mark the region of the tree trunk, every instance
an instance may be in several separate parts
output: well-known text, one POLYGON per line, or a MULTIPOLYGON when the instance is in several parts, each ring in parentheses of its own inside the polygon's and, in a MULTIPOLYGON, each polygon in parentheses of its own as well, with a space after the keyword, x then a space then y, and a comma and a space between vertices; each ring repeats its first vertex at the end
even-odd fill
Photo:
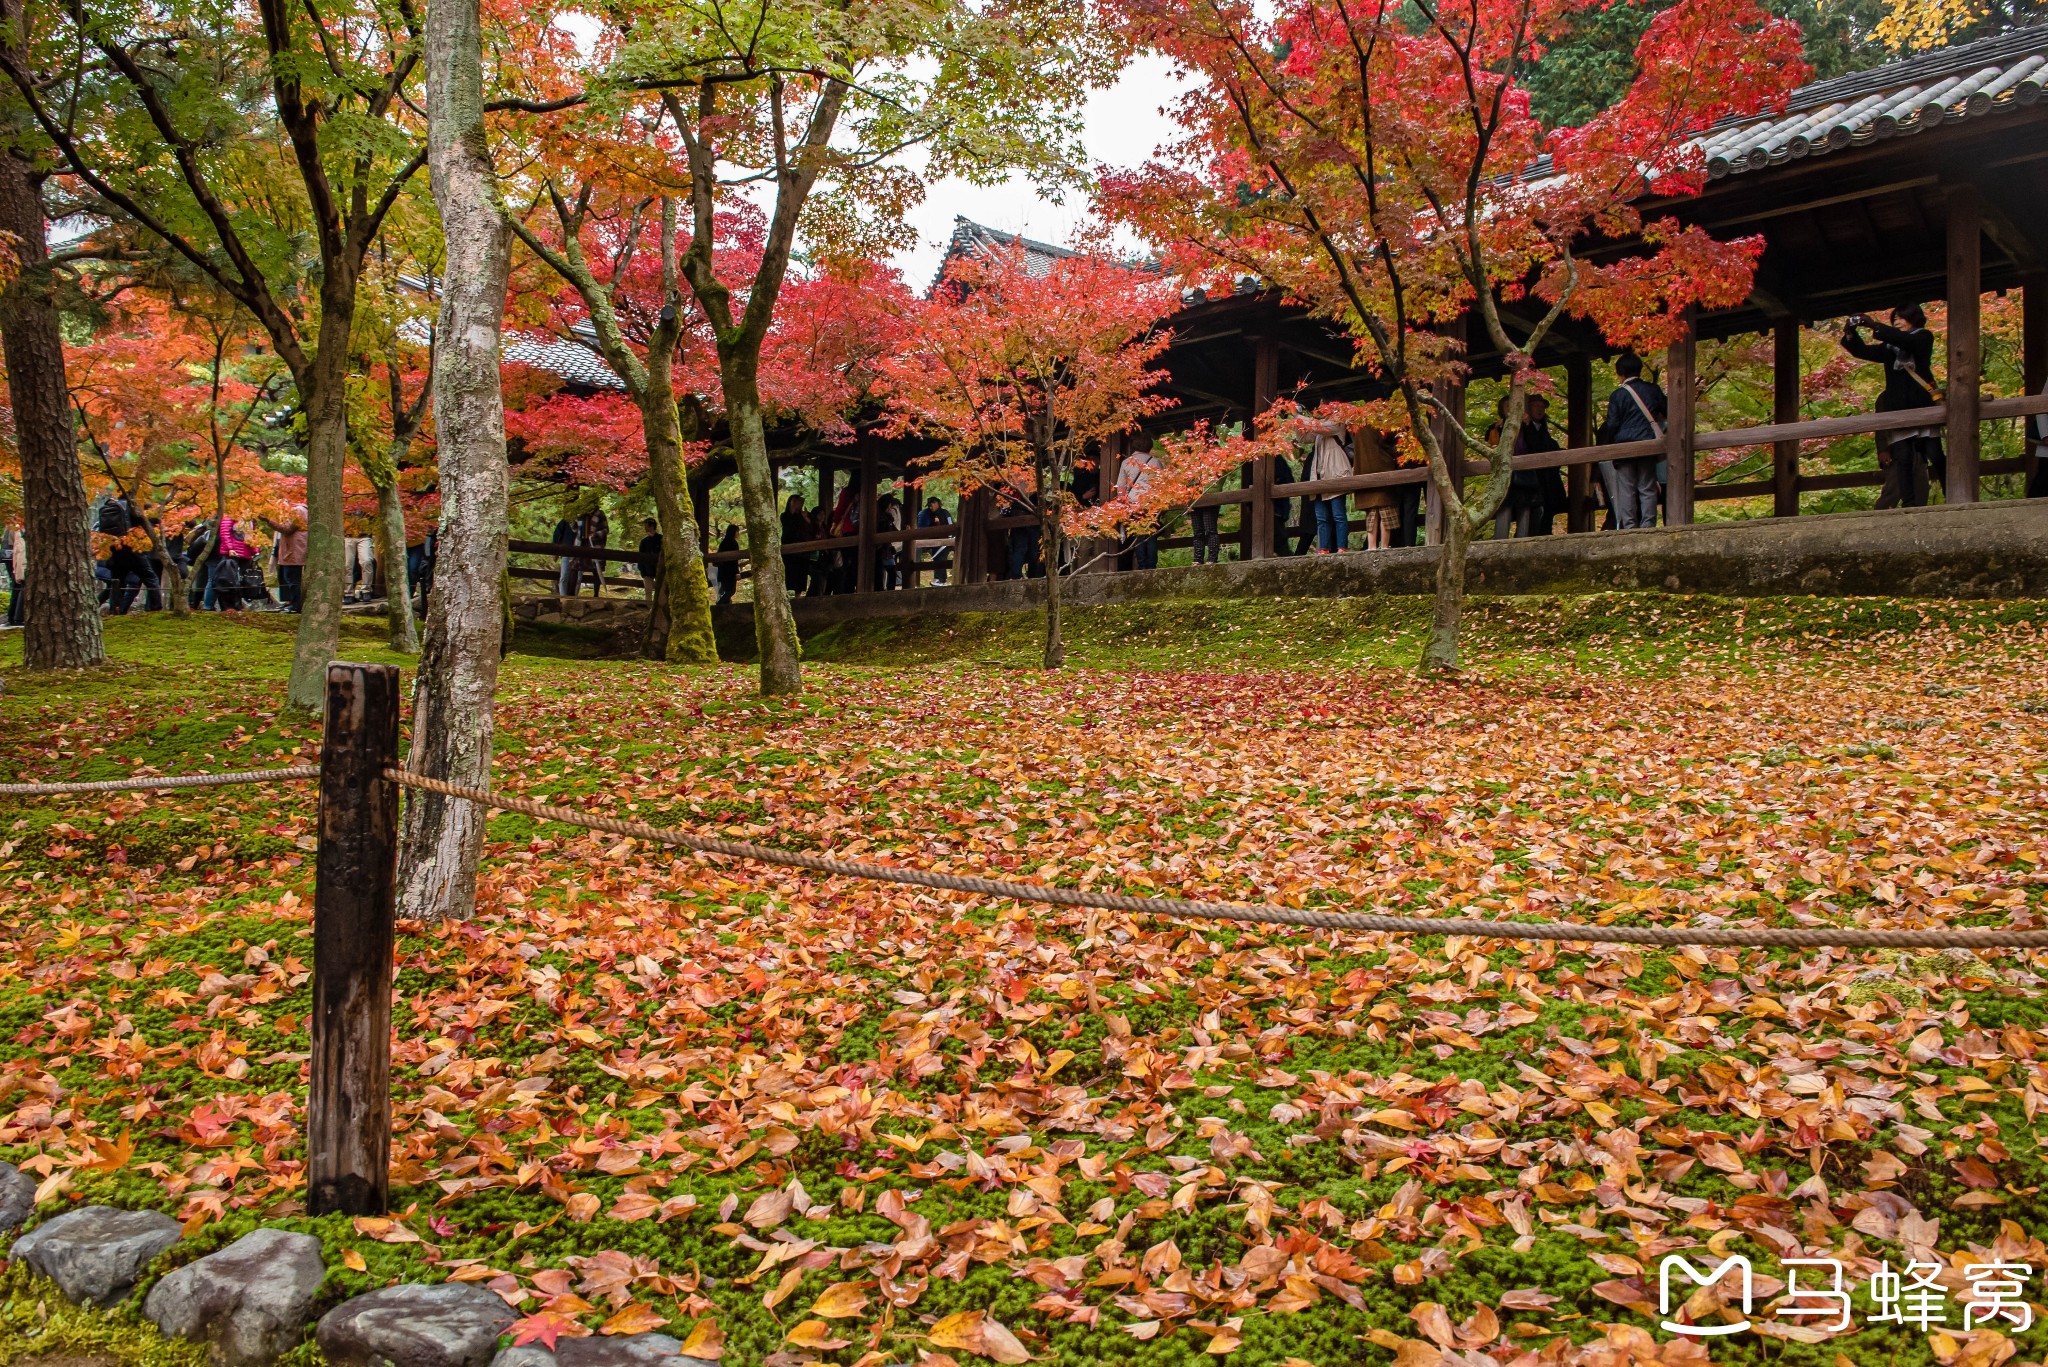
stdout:
POLYGON ((1062 552, 1061 528, 1056 515, 1042 518, 1042 532, 1046 578, 1046 623, 1042 666, 1049 670, 1063 668, 1066 653, 1063 632, 1060 564, 1062 552))
MULTIPOLYGON (((28 558, 24 663, 29 669, 77 669, 103 663, 104 652, 88 524, 88 501, 78 460, 58 315, 51 297, 44 215, 38 187, 26 159, 0 150, 0 229, 13 235, 21 267, 19 276, 0 296, 0 332, 21 465, 28 558)), ((13 23, 7 24, 6 41, 15 41, 13 23)), ((7 8, 10 20, 18 13, 11 3, 7 8)))
POLYGON ((760 659, 760 691, 764 696, 802 692, 799 639, 786 588, 774 478, 768 457, 757 384, 751 362, 722 358, 722 382, 748 529, 748 555, 753 584, 755 632, 760 659))
POLYGON ((649 646, 662 652, 657 657, 678 664, 717 664, 719 659, 712 622, 712 598, 705 570, 702 535, 686 492, 680 428, 672 381, 659 371, 664 367, 649 367, 649 384, 640 404, 662 545, 659 604, 650 604, 650 613, 666 620, 666 637, 650 637, 649 646))
MULTIPOLYGON (((406 542, 403 507, 395 480, 376 483, 378 510, 375 525, 375 546, 386 595, 389 646, 396 652, 416 655, 420 649, 419 633, 412 608, 405 559, 406 542)), ((392 462, 395 473, 399 452, 392 452, 392 462)))
POLYGON ((1456 672, 1459 667, 1459 650, 1466 581, 1467 556, 1472 537, 1471 520, 1462 506, 1447 506, 1443 518, 1444 540, 1440 550, 1432 621, 1429 636, 1419 667, 1424 674, 1456 672))
POLYGON ((343 474, 347 454, 346 377, 348 366, 347 337, 353 309, 353 288, 339 301, 324 290, 319 350, 298 386, 307 418, 306 532, 307 547, 300 588, 300 615, 287 694, 287 711, 306 716, 318 715, 325 703, 327 666, 337 655, 346 582, 342 524, 343 474))
MULTIPOLYGON (((483 122, 479 0, 430 0, 426 26, 429 162, 433 191, 443 221, 447 262, 432 382, 442 504, 439 561, 414 700, 411 770, 477 787, 488 784, 493 740, 493 703, 503 637, 500 588, 506 574, 507 473, 500 378, 500 334, 506 294, 511 232, 501 212, 483 122)), ((401 913, 430 921, 471 915, 486 812, 470 802, 411 793, 402 825, 399 879, 401 913)))

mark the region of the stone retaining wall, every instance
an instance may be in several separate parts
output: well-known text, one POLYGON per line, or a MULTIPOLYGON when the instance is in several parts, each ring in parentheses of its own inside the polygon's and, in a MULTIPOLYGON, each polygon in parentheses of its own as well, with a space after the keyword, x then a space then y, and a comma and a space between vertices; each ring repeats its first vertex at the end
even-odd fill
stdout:
MULTIPOLYGON (((1476 543, 1469 564, 1469 591, 1489 595, 1568 594, 1637 590, 1741 596, 1813 595, 1984 598, 2048 598, 2048 499, 1866 512, 1476 543)), ((1082 576, 1067 580, 1068 603, 1083 606, 1178 598, 1281 597, 1320 598, 1432 593, 1439 551, 1424 547, 1082 576)), ((1043 604, 1043 582, 998 582, 938 589, 797 599, 799 626, 808 631, 842 621, 930 612, 983 612, 1033 610, 1043 604)), ((518 619, 638 632, 647 610, 642 599, 515 598, 518 619)), ((724 633, 740 633, 752 619, 745 603, 716 610, 724 633)))

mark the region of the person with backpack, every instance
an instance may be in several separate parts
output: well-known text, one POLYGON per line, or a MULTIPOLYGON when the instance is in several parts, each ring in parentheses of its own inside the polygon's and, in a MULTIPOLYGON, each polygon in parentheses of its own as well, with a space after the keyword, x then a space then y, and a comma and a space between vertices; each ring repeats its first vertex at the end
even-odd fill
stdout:
MULTIPOLYGON (((1614 369, 1620 384, 1611 398, 1596 441, 1603 445, 1662 439, 1669 405, 1663 389, 1643 376, 1643 360, 1630 351, 1617 356, 1614 369)), ((1617 527, 1624 529, 1655 527, 1661 491, 1657 472, 1661 456, 1651 455, 1612 462, 1614 472, 1613 503, 1617 527)))
POLYGON ((109 610, 112 615, 126 615, 133 605, 138 587, 145 591, 145 611, 162 610, 161 584, 156 561, 133 547, 129 541, 131 534, 142 525, 142 517, 132 501, 124 494, 118 492, 100 505, 96 525, 100 533, 113 539, 105 561, 109 594, 109 610))
MULTIPOLYGON (((1883 387, 1875 407, 1879 413, 1942 405, 1945 396, 1933 378, 1932 360, 1937 338, 1925 325, 1925 313, 1918 305, 1906 304, 1892 310, 1890 327, 1862 314, 1847 319, 1840 344, 1849 354, 1884 366, 1883 387)), ((1928 425, 1890 431, 1881 440, 1878 461, 1884 472, 1884 483, 1876 508, 1925 506, 1931 488, 1945 483, 1945 455, 1938 426, 1928 425)))

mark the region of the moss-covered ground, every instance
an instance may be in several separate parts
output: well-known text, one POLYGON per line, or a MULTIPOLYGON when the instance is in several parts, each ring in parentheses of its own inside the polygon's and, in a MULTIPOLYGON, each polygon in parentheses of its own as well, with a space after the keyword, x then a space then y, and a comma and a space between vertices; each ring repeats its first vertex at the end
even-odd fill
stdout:
MULTIPOLYGON (((1608 948, 1262 930, 995 903, 693 857, 510 815, 494 819, 475 921, 401 928, 394 1040, 394 1208, 389 1222, 305 1216, 302 1133, 311 947, 312 792, 282 787, 16 802, 0 807, 0 1148, 42 1184, 37 1219, 91 1200, 168 1210, 190 1231, 151 1275, 268 1223, 319 1233, 331 1263, 323 1303, 399 1279, 483 1281, 545 1333, 664 1328, 727 1363, 1311 1363, 1993 1363, 2047 1356, 2048 1325, 1964 1324, 1974 1268, 2003 1259, 2048 1276, 2038 1112, 2048 1091, 2039 955, 1608 948), (1658 1265, 1669 1254, 1755 1263, 1753 1329, 1694 1342, 1660 1328, 1658 1265), (1853 1331, 1783 1314, 1787 1258, 1834 1257, 1857 1295, 1853 1331), (1914 1261, 1943 1295, 1944 1324, 1877 1324, 1864 1284, 1914 1261)), ((1425 683, 1408 674, 1425 608, 1412 600, 1166 603, 1075 613, 1073 669, 1033 671, 1036 618, 937 618, 836 628, 812 642, 807 694, 763 703, 742 666, 696 671, 600 658, 574 633, 528 634, 507 662, 499 710, 501 787, 764 843, 1130 891, 1399 912, 1637 924, 2037 925, 2048 885, 2048 606, 1617 596, 1475 604, 1466 677, 1425 683)), ((112 621, 109 668, 63 679, 0 668, 0 781, 266 767, 315 753, 315 734, 274 721, 291 642, 283 620, 112 621)), ((16 1265, 0 1275, 0 1362, 97 1356, 158 1367, 197 1361, 123 1313, 77 1312, 16 1265)), ((383 660, 374 623, 352 621, 344 654, 383 660)), ((1684 1316, 1710 1326, 1734 1315, 1701 1294, 1684 1316)))

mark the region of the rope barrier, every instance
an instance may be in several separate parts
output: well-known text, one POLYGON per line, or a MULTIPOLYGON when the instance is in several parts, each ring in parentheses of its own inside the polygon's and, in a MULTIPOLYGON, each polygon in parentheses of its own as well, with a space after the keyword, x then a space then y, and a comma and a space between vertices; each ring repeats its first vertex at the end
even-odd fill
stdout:
POLYGON ((24 797, 121 791, 137 791, 216 787, 248 783, 267 783, 318 779, 322 770, 316 765, 272 769, 198 775, 142 777, 116 780, 30 784, 0 784, 0 796, 24 797))
POLYGON ((1987 928, 1916 930, 1709 927, 1689 928, 1598 926, 1575 923, 1539 923, 1341 913, 1263 904, 1211 903, 980 878, 831 857, 697 835, 670 828, 600 816, 388 768, 383 777, 401 787, 457 798, 545 820, 687 849, 831 875, 976 894, 1008 900, 1188 918, 1299 926, 1328 930, 1474 936, 1492 939, 1681 946, 1896 948, 2048 948, 2048 931, 1987 928))

